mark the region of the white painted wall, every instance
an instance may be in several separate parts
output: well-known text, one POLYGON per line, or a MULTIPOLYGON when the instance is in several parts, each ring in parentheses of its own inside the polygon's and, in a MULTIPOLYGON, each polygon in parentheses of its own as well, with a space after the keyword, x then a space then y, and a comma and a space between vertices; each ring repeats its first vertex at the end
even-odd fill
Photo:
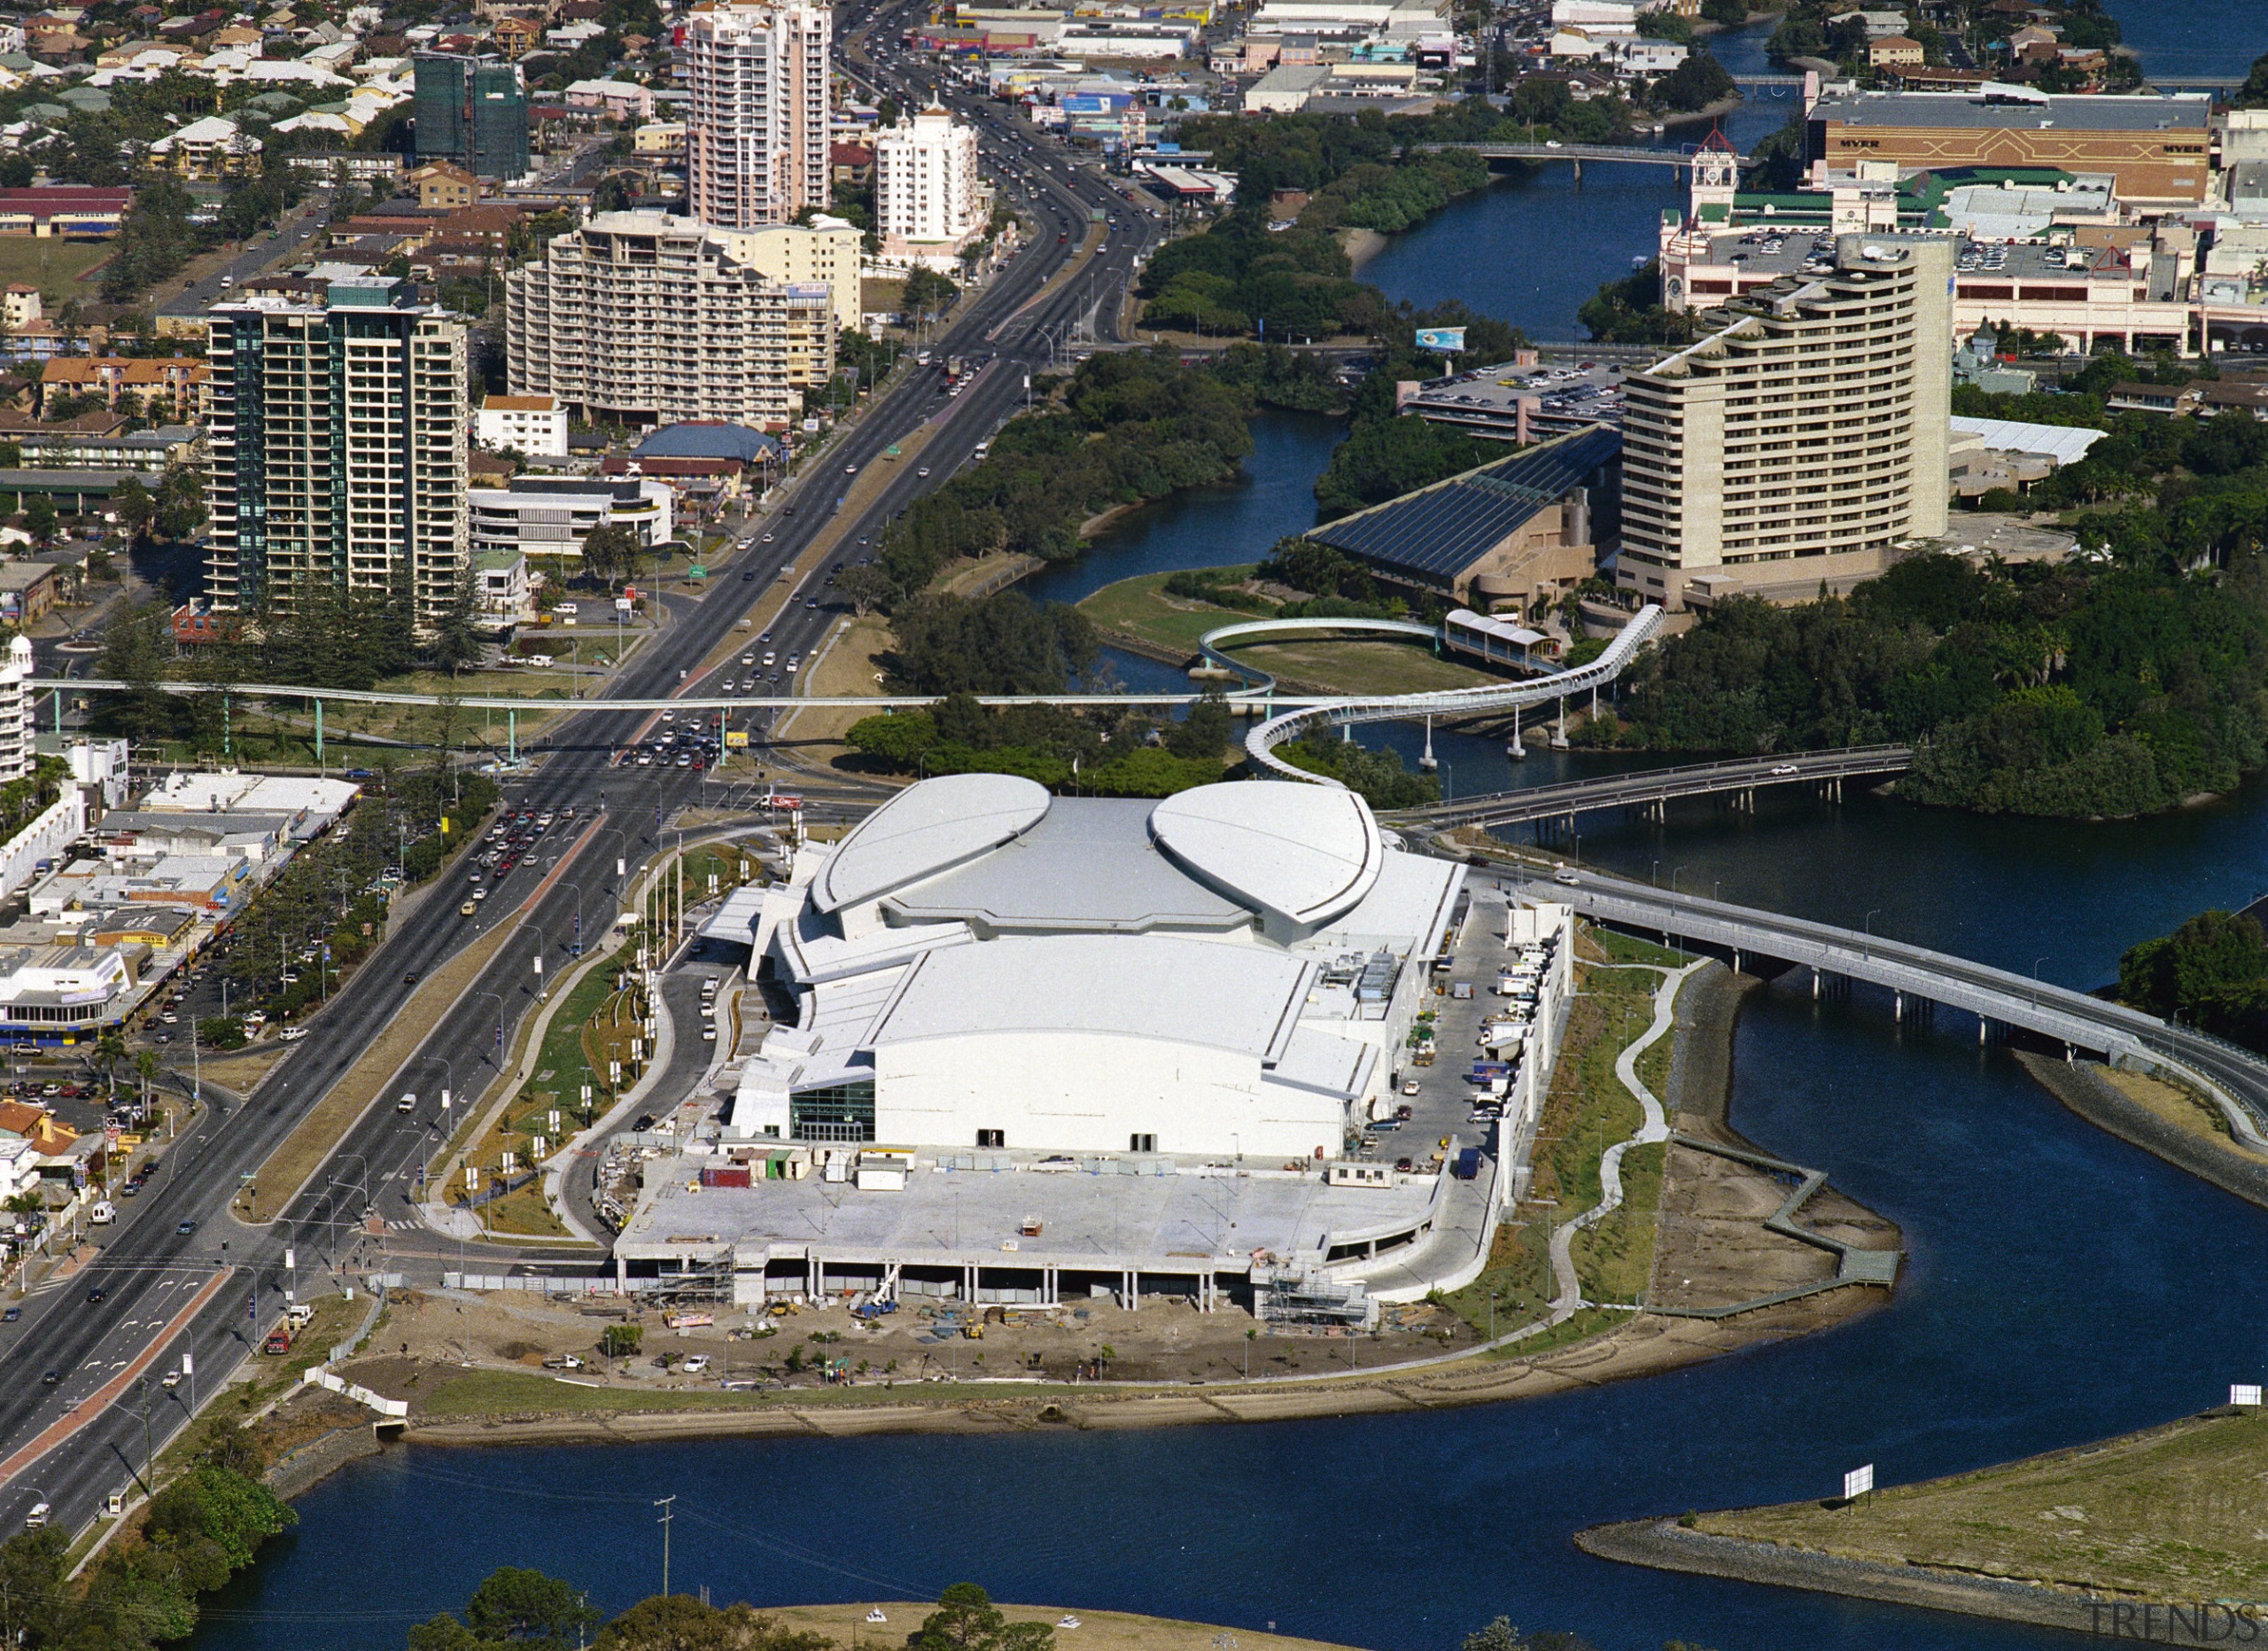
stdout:
POLYGON ((1257 1056, 1107 1033, 977 1033, 885 1046, 877 1051, 877 1140, 893 1144, 974 1148, 979 1129, 1001 1129, 1008 1149, 1124 1154, 1134 1133, 1154 1135, 1161 1154, 1224 1154, 1311 1159, 1318 1148, 1336 1158, 1343 1141, 1343 1106, 1329 1097, 1263 1083, 1257 1056))
POLYGON ((61 862, 64 849, 85 833, 87 818, 83 794, 76 784, 66 786, 65 794, 0 848, 0 899, 9 896, 28 884, 35 875, 36 863, 43 858, 61 862))

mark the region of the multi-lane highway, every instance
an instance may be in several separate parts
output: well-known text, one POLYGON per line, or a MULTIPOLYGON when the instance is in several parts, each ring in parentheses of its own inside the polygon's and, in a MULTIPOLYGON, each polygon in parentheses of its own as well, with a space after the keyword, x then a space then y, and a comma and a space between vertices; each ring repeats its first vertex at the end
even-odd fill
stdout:
MULTIPOLYGON (((493 1079, 499 1024, 507 1040, 536 1003, 538 956, 555 978, 580 915, 593 937, 612 915, 625 878, 663 846, 672 815, 717 788, 693 768, 641 767, 617 759, 657 720, 653 712, 610 711, 602 698, 546 732, 532 774, 507 786, 514 812, 577 811, 547 835, 470 919, 459 915, 466 868, 454 866, 332 1001, 294 1050, 245 1101, 222 1100, 199 1114, 155 1181, 127 1205, 95 1262, 25 1302, 19 1322, 0 1323, 0 1530, 14 1528, 35 1501, 50 1502, 56 1523, 77 1527, 140 1466, 145 1434, 136 1366, 147 1363, 151 1438, 159 1450, 188 1417, 189 1385, 166 1391, 156 1380, 193 1346, 198 1397, 209 1397, 282 1308, 288 1248, 304 1288, 316 1272, 376 1249, 385 1225, 411 1223, 418 1164, 443 1130, 439 1090, 464 1098, 493 1079), (275 1221, 246 1227, 226 1214, 231 1195, 409 1005, 416 985, 482 931, 501 924, 510 932, 471 986, 439 1012, 416 1054, 275 1221), (392 1104, 402 1090, 418 1096, 407 1115, 392 1104)), ((725 556, 705 599, 664 598, 658 632, 621 668, 607 697, 634 699, 712 691, 764 628, 769 651, 812 657, 842 616, 826 597, 826 566, 858 557, 921 489, 942 483, 1024 401, 1026 372, 1060 360, 1075 331, 1112 339, 1117 297, 1161 226, 1118 190, 1008 115, 945 84, 941 95, 981 123, 988 158, 1035 231, 1030 240, 932 343, 935 357, 991 358, 958 397, 946 395, 941 365, 902 372, 725 556), (860 475, 926 423, 933 427, 918 459, 883 466, 889 479, 861 505, 837 506, 860 475), (1090 254, 1084 244, 1099 213, 1107 243, 1090 254), (751 611, 757 629, 734 628, 751 611)), ((907 70, 882 45, 859 58, 882 90, 917 96, 907 70)), ((435 1238, 426 1249, 454 1266, 456 1247, 435 1238)), ((858 7, 845 20, 852 32, 872 15, 858 7)))

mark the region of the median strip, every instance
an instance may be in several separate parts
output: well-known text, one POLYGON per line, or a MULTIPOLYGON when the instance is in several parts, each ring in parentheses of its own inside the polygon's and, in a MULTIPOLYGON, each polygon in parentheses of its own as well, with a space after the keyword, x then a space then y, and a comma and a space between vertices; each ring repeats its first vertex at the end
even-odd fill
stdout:
POLYGON ((114 1403, 151 1365, 174 1338, 184 1331, 230 1277, 229 1271, 215 1273, 127 1367, 22 1447, 0 1462, 0 1487, 6 1484, 55 1448, 68 1440, 114 1403))

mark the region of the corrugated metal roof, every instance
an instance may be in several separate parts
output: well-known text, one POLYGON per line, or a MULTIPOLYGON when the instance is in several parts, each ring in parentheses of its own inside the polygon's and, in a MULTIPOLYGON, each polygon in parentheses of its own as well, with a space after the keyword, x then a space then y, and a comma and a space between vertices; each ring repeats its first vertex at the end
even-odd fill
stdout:
POLYGON ((1555 503, 1619 453, 1622 438, 1618 429, 1595 426, 1312 530, 1310 538, 1382 566, 1450 580, 1550 504, 1555 503))

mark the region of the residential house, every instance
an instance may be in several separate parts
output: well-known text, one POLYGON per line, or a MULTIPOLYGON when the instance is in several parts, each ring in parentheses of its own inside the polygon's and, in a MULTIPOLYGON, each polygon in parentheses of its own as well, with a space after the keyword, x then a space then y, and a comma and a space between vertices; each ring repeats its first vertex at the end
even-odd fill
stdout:
POLYGON ((479 199, 478 179, 471 172, 452 161, 439 160, 423 165, 409 172, 405 180, 415 191, 420 207, 426 209, 453 210, 474 206, 479 199))
POLYGON ((214 179, 245 173, 263 147, 260 140, 243 132, 237 122, 219 116, 207 116, 189 124, 148 145, 152 162, 183 177, 214 179))

